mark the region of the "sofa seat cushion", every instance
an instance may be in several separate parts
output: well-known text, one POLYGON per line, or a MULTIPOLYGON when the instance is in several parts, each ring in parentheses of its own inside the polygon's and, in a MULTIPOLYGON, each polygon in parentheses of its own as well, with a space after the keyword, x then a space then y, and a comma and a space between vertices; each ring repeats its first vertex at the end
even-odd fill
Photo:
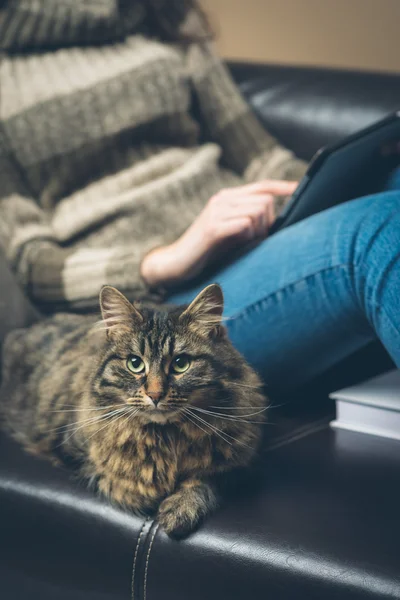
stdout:
POLYGON ((400 443, 350 432, 330 430, 326 419, 318 419, 266 447, 260 462, 231 499, 186 541, 177 542, 169 539, 153 521, 133 516, 110 505, 87 490, 68 473, 34 457, 25 455, 16 444, 0 435, 0 455, 8 458, 1 461, 0 482, 1 580, 6 600, 88 600, 160 600, 222 600, 254 600, 268 598, 283 600, 343 600, 400 598, 399 540, 400 536, 400 443))

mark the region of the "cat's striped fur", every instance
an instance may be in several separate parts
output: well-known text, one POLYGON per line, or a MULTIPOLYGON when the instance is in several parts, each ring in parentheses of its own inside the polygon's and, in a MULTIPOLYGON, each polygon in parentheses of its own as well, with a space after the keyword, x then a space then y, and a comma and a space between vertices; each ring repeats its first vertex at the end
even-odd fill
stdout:
POLYGON ((100 300, 103 318, 99 328, 90 316, 58 315, 25 330, 18 330, 10 335, 4 347, 2 405, 7 427, 27 450, 55 459, 69 457, 79 462, 82 473, 97 484, 98 489, 114 501, 138 512, 158 511, 158 519, 168 534, 185 535, 217 504, 212 476, 250 463, 258 446, 265 405, 259 378, 230 343, 221 322, 223 298, 219 286, 208 286, 188 307, 157 309, 134 306, 114 288, 103 287, 100 300), (134 363, 144 370, 138 373, 131 372, 134 363), (183 373, 174 370, 189 365, 183 373))

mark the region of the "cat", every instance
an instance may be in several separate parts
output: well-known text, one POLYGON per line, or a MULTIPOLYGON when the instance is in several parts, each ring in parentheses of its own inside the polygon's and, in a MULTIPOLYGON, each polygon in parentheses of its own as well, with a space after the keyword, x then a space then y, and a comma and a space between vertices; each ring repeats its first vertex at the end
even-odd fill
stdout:
POLYGON ((7 429, 28 451, 47 457, 56 462, 70 459, 79 464, 79 472, 112 501, 140 514, 156 514, 159 522, 169 536, 185 537, 218 505, 215 480, 218 475, 249 464, 257 452, 266 406, 261 380, 229 341, 222 319, 223 297, 221 288, 215 283, 204 289, 189 306, 154 308, 131 304, 123 294, 109 286, 103 287, 100 294, 101 321, 94 325, 94 317, 62 314, 47 319, 28 329, 14 331, 7 338, 3 352, 2 412, 7 429))

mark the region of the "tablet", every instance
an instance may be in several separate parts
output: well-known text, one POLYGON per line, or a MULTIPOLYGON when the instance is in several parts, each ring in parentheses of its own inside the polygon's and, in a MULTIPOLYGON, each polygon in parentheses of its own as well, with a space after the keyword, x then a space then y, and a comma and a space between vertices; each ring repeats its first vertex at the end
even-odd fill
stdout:
POLYGON ((270 230, 270 235, 317 213, 345 202, 384 190, 391 174, 400 164, 400 111, 399 111, 374 124, 351 135, 331 146, 323 148, 314 156, 306 173, 289 202, 270 230))

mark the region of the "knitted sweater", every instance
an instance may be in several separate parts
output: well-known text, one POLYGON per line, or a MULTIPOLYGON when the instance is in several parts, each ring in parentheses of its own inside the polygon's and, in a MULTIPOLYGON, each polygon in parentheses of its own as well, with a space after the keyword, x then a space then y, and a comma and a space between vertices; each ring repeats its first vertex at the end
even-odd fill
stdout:
POLYGON ((262 178, 299 179, 306 167, 264 130, 239 93, 224 66, 207 45, 194 44, 187 48, 164 44, 140 33, 140 14, 134 1, 123 3, 113 0, 12 0, 0 12, 0 244, 14 272, 33 300, 52 309, 95 308, 100 287, 106 283, 116 286, 133 298, 162 300, 162 290, 150 290, 139 274, 142 257, 153 248, 176 240, 200 212, 209 198, 222 188, 262 178))

